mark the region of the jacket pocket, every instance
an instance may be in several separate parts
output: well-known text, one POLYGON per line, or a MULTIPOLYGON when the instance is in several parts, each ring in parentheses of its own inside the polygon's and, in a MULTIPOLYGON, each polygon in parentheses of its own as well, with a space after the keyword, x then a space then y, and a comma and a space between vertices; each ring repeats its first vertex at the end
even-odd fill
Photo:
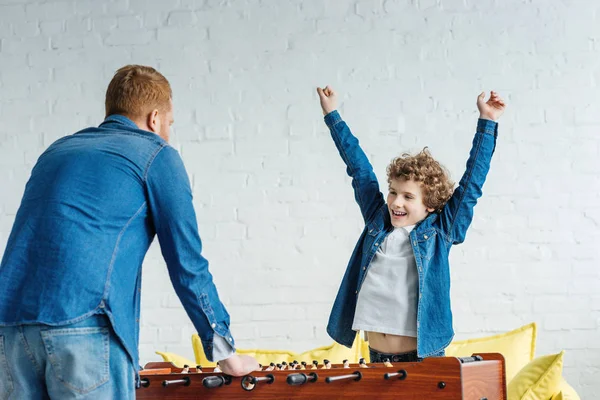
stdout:
POLYGON ((425 231, 417 233, 417 240, 419 248, 419 251, 422 257, 427 260, 431 260, 435 252, 435 245, 437 233, 434 227, 425 231))
POLYGON ((68 388, 80 394, 85 394, 95 389, 109 380, 109 349, 110 333, 108 327, 82 327, 84 328, 49 329, 40 332, 55 377, 68 388))
POLYGON ((374 238, 378 236, 381 231, 381 227, 374 221, 371 221, 366 227, 366 234, 374 238))

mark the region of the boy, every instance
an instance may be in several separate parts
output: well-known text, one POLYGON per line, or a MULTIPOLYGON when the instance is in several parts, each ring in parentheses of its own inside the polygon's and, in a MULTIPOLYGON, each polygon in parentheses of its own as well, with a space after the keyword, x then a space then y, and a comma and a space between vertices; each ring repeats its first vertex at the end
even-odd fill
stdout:
POLYGON ((339 343, 351 347, 356 335, 355 331, 363 330, 368 334, 371 362, 383 362, 386 358, 393 362, 417 361, 430 356, 443 356, 446 348, 454 336, 450 303, 449 251, 452 245, 462 243, 473 216, 473 209, 480 196, 495 148, 498 126, 495 121, 504 113, 505 104, 495 91, 486 103, 484 92, 477 97, 477 105, 480 115, 466 170, 455 191, 444 168, 425 150, 414 156, 406 154, 393 160, 387 169, 389 188, 386 203, 370 163, 358 142, 337 111, 337 94, 328 86, 317 90, 327 126, 351 177, 356 200, 361 210, 365 226, 349 262, 331 313, 327 329, 330 336, 339 343))

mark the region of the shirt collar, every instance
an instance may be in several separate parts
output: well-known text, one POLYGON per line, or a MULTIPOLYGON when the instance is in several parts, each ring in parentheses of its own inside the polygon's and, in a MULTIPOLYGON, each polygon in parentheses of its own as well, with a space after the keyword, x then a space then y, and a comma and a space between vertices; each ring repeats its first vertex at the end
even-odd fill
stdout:
POLYGON ((116 123, 121 124, 127 126, 131 128, 139 129, 139 127, 130 119, 122 115, 118 114, 113 114, 109 116, 105 118, 105 119, 101 125, 109 123, 116 123))
POLYGON ((400 229, 404 229, 407 234, 410 234, 413 229, 414 229, 416 225, 410 225, 408 226, 403 227, 400 229))

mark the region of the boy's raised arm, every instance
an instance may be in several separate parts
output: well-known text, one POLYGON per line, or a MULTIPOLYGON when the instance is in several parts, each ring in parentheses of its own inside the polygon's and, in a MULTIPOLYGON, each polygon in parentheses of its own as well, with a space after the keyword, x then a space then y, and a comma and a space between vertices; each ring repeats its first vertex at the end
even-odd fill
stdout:
POLYGON ((477 99, 477 104, 480 114, 474 139, 469 158, 466 165, 466 170, 452 196, 440 213, 440 224, 446 235, 447 240, 453 244, 463 243, 466 233, 473 219, 473 210, 482 193, 482 188, 489 170, 491 159, 495 149, 498 129, 497 119, 501 116, 505 108, 505 103, 493 90, 489 100, 485 103, 485 93, 481 93, 477 99))
POLYGON ((325 116, 325 121, 340 155, 347 167, 347 173, 352 179, 352 184, 354 191, 355 199, 359 206, 365 223, 371 220, 374 214, 384 203, 383 196, 379 188, 379 183, 371 165, 366 155, 361 148, 358 140, 351 132, 347 125, 336 110, 337 106, 337 95, 331 87, 327 86, 323 89, 317 88, 322 109, 325 116))

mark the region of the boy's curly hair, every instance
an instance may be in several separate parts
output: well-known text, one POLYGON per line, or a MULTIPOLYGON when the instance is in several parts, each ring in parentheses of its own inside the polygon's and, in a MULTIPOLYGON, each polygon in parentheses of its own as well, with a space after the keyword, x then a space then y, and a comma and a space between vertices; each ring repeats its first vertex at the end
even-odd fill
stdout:
POLYGON ((411 180, 419 183, 422 189, 423 195, 423 203, 428 208, 433 208, 436 213, 440 211, 453 194, 454 187, 454 183, 450 180, 448 171, 437 161, 432 157, 426 146, 421 152, 415 155, 405 153, 400 156, 393 159, 387 168, 388 184, 394 179, 411 180))

